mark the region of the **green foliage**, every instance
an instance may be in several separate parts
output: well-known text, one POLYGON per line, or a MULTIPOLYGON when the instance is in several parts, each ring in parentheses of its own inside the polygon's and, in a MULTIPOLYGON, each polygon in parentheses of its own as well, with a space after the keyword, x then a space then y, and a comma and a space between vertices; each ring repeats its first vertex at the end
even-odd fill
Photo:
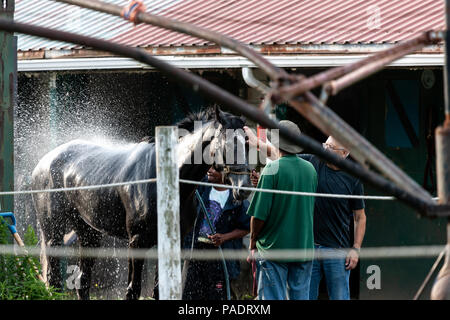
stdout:
POLYGON ((26 245, 27 246, 36 246, 38 242, 38 240, 34 230, 31 226, 28 226, 28 227, 24 235, 24 242, 26 245))
POLYGON ((7 227, 6 222, 1 216, 0 218, 0 244, 8 244, 10 240, 10 233, 7 227))
MULTIPOLYGON (((55 288, 46 288, 45 284, 40 281, 37 277, 36 268, 40 271, 40 264, 38 258, 26 256, 18 256, 10 254, 0 255, 0 300, 48 300, 63 299, 66 295, 56 292, 55 288)), ((12 244, 12 238, 4 220, 0 217, 0 245, 12 244)), ((38 241, 33 228, 29 226, 24 236, 24 242, 27 247, 33 247, 37 245, 38 241)))

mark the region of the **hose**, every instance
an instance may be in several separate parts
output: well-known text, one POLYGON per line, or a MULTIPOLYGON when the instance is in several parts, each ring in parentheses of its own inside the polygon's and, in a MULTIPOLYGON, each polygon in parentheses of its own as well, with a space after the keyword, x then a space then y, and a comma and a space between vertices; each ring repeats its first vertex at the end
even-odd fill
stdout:
MULTIPOLYGON (((229 275, 222 249, 220 245, 218 247, 221 257, 224 273, 226 288, 227 300, 231 300, 230 288, 229 275)), ((203 212, 205 216, 211 231, 213 235, 214 234, 216 233, 208 215, 206 207, 198 191, 197 189, 195 192, 197 197, 199 201, 203 212)))

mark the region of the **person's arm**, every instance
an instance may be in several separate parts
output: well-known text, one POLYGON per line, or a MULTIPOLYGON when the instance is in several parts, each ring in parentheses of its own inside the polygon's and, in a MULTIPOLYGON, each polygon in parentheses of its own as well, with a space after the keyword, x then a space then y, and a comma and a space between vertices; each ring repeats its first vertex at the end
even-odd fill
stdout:
POLYGON ((235 229, 230 232, 222 234, 221 233, 217 233, 213 235, 208 235, 208 238, 212 241, 215 246, 219 246, 223 244, 226 241, 242 238, 249 233, 249 230, 235 229))
MULTIPOLYGON (((357 210, 353 210, 354 220, 354 239, 353 248, 360 249, 362 245, 363 239, 365 234, 366 224, 366 217, 364 208, 357 210)), ((355 250, 350 250, 347 256, 346 261, 346 269, 354 269, 358 263, 359 257, 359 253, 355 250)))
POLYGON ((254 217, 251 217, 250 224, 250 239, 249 250, 253 250, 256 249, 256 242, 260 233, 264 226, 265 221, 262 220, 254 217))
POLYGON ((357 248, 361 248, 365 233, 366 227, 366 217, 364 208, 359 210, 355 210, 353 211, 354 215, 354 242, 353 247, 357 248))
POLYGON ((248 138, 249 145, 253 147, 257 147, 261 153, 266 154, 269 159, 274 160, 278 159, 280 157, 279 150, 269 142, 264 142, 255 135, 253 131, 249 127, 245 126, 244 125, 244 130, 248 138))
POLYGON ((280 158, 280 156, 279 149, 272 145, 269 140, 267 143, 266 143, 260 140, 259 141, 259 146, 260 152, 265 153, 269 159, 274 160, 276 160, 280 158))
MULTIPOLYGON (((271 193, 256 192, 250 204, 250 206, 247 212, 247 215, 251 216, 250 223, 250 242, 249 246, 250 254, 246 261, 250 262, 253 260, 256 249, 256 243, 261 232, 264 226, 265 221, 270 213, 270 209, 272 206, 273 194, 271 193)), ((265 189, 272 189, 274 185, 275 174, 267 174, 271 169, 272 163, 269 163, 264 169, 262 173, 258 184, 258 188, 265 189)))

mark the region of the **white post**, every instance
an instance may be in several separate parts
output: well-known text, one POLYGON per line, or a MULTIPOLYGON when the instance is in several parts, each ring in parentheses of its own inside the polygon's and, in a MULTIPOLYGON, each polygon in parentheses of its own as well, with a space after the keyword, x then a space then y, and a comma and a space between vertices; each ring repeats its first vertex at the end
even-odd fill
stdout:
POLYGON ((161 126, 156 128, 156 150, 157 172, 157 190, 158 242, 158 264, 159 286, 159 298, 162 300, 181 300, 182 295, 181 288, 181 254, 179 205, 179 171, 176 158, 176 149, 178 133, 178 128, 173 126, 161 126))

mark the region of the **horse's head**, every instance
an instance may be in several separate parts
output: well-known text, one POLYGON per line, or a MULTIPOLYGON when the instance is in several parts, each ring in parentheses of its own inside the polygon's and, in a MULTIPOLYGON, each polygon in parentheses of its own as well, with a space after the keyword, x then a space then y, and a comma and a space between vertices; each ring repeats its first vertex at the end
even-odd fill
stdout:
MULTIPOLYGON (((245 119, 222 111, 217 107, 215 107, 214 136, 211 141, 211 148, 210 146, 211 155, 214 160, 213 164, 214 168, 222 174, 224 183, 240 187, 251 187, 250 173, 251 173, 248 160, 248 156, 249 150, 246 141, 246 135, 243 129, 245 123, 245 119)), ((233 189, 233 195, 236 200, 244 200, 249 196, 250 191, 239 189, 233 189)))
MULTIPOLYGON (((249 151, 244 130, 245 119, 220 110, 217 106, 196 113, 192 113, 178 123, 179 132, 180 138, 178 152, 178 159, 180 168, 184 167, 183 173, 187 176, 195 175, 195 171, 193 165, 202 165, 204 171, 205 165, 214 166, 214 168, 222 174, 224 183, 234 186, 245 187, 251 186, 248 158, 249 151)), ((233 195, 236 200, 242 200, 248 197, 250 192, 239 189, 233 189, 233 195)))

